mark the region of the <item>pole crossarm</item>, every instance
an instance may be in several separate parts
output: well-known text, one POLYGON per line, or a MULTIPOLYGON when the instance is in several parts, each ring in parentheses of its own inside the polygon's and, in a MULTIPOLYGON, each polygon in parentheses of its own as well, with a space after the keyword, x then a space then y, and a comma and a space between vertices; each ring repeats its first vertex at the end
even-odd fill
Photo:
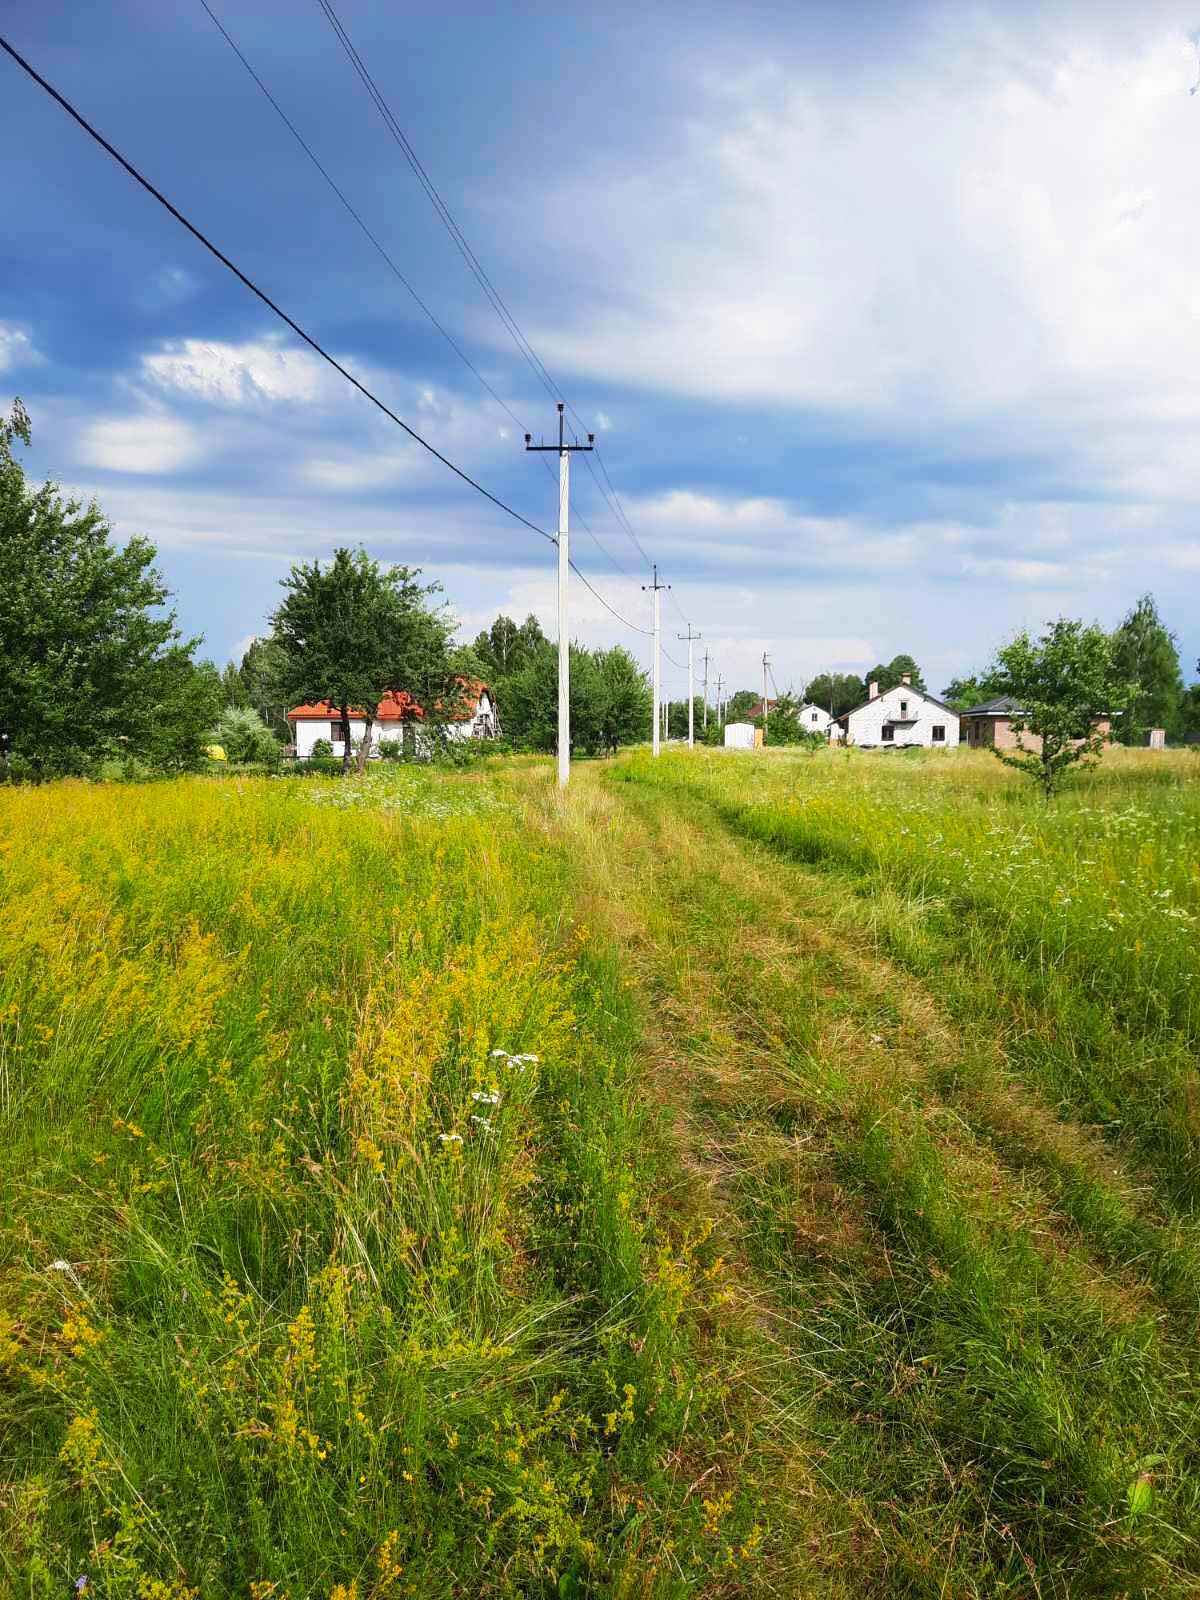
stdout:
POLYGON ((558 444, 532 444, 532 434, 525 433, 525 451, 532 453, 555 451, 559 457, 558 574, 558 694, 557 769, 558 787, 566 789, 569 780, 570 760, 569 659, 568 582, 571 563, 569 551, 569 466, 571 453, 588 451, 594 449, 594 435, 589 433, 586 444, 566 442, 564 427, 564 404, 558 401, 558 444))

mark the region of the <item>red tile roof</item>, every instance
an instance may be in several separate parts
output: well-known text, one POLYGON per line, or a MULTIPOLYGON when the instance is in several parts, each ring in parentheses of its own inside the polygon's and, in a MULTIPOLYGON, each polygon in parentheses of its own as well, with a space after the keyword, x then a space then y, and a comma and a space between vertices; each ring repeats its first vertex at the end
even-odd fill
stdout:
MULTIPOLYGON (((380 723, 422 719, 425 715, 424 708, 406 691, 389 691, 380 702, 376 711, 376 721, 380 723)), ((337 720, 340 716, 340 709, 327 700, 321 702, 300 705, 286 712, 289 722, 304 720, 337 720)), ((352 719, 365 720, 365 715, 361 708, 352 706, 349 711, 352 719)))

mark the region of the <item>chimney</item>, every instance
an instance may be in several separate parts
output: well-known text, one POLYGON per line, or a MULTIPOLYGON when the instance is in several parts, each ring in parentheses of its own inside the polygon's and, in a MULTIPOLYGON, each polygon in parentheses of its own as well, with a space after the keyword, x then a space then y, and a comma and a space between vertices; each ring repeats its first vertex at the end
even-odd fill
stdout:
POLYGON ((911 673, 906 673, 901 674, 901 684, 904 686, 911 686, 911 673))
POLYGON ((868 699, 873 700, 878 697, 879 690, 877 681, 871 681, 868 686, 868 699))

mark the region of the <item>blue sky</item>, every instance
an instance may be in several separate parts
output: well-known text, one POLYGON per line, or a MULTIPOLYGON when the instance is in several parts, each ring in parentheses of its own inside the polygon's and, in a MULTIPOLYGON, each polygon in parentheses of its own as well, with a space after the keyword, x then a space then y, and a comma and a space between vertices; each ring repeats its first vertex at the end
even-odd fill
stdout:
MULTIPOLYGON (((753 684, 765 648, 780 686, 912 650, 934 688, 986 658, 1011 631, 1065 613, 1114 623, 1147 588, 1177 633, 1189 678, 1199 655, 1200 191, 1197 7, 1088 5, 610 6, 574 14, 521 7, 409 6, 342 0, 338 11, 410 140, 553 378, 596 435, 639 539, 673 585, 669 632, 691 619, 729 682, 753 684)), ((306 351, 5 59, 0 62, 0 147, 6 205, 0 256, 0 397, 19 392, 35 419, 30 469, 101 500, 120 538, 139 531, 155 541, 184 626, 222 661, 264 627, 288 564, 352 542, 437 577, 469 637, 500 610, 553 623, 553 550, 465 489, 306 351)), ((433 443, 542 527, 555 517, 555 488, 512 422, 432 328, 314 171, 196 0, 115 0, 103 7, 8 0, 1 31, 254 279, 433 443)), ((247 56, 411 282, 525 427, 550 433, 554 408, 471 278, 313 0, 209 0, 247 56)), ((576 528, 575 559, 620 613, 646 625, 643 561, 583 470, 573 499, 604 547, 576 528)), ((576 585, 572 632, 587 641, 647 646, 576 585)))

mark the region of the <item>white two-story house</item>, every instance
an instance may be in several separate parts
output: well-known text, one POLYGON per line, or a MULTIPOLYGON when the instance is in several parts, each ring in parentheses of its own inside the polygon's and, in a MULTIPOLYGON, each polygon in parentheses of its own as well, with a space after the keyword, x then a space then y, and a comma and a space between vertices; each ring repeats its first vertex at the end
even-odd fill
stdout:
POLYGON ((880 694, 876 682, 870 683, 868 700, 840 718, 846 742, 860 747, 885 749, 918 746, 937 748, 957 748, 960 736, 959 716, 954 710, 925 691, 914 688, 907 673, 899 685, 880 694))

